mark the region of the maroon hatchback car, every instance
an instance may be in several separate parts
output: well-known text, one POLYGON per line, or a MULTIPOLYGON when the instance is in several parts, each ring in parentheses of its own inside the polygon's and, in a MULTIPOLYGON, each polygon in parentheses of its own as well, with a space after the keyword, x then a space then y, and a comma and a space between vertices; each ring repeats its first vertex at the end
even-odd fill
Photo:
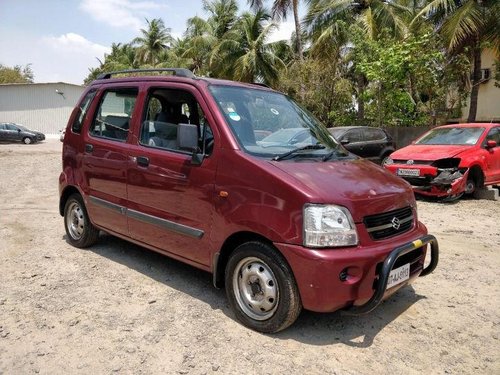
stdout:
POLYGON ((261 332, 277 332, 293 324, 303 308, 319 312, 331 312, 342 308, 353 315, 370 312, 386 297, 418 277, 433 272, 438 260, 438 243, 417 218, 415 198, 411 186, 382 168, 349 153, 330 135, 325 127, 285 95, 259 85, 196 77, 186 69, 166 69, 170 74, 137 77, 138 71, 115 72, 102 75, 87 88, 69 120, 63 143, 63 170, 59 178, 60 208, 69 242, 76 247, 86 247, 95 243, 101 230, 212 273, 215 286, 224 287, 236 318, 248 327, 261 332), (255 132, 279 132, 282 128, 305 128, 311 135, 309 143, 260 143, 255 132), (135 77, 122 77, 126 73, 134 73, 135 77), (122 78, 111 78, 119 72, 122 78))

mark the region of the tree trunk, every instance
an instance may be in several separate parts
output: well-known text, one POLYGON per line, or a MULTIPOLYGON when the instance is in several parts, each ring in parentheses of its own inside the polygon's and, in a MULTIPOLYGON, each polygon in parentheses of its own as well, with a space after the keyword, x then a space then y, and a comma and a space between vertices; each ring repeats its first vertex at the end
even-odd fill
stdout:
POLYGON ((469 113, 467 121, 471 123, 476 121, 477 108, 478 104, 478 99, 479 89, 481 78, 481 49, 479 45, 479 41, 478 40, 476 46, 474 49, 473 62, 472 87, 470 95, 470 104, 469 113))
POLYGON ((293 0, 293 9, 295 25, 296 36, 297 52, 301 61, 303 60, 302 42, 301 33, 300 20, 298 12, 298 0, 293 0))
POLYGON ((365 122, 365 106, 364 99, 363 97, 366 85, 365 84, 365 79, 363 75, 362 74, 358 74, 356 78, 357 84, 357 91, 358 95, 357 99, 358 103, 357 122, 358 125, 362 126, 366 125, 365 122))

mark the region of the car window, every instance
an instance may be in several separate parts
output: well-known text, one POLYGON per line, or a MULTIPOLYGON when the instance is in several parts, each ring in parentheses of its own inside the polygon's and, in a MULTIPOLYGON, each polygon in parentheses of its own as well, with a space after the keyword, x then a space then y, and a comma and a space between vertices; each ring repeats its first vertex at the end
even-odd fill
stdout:
POLYGON ((375 128, 366 128, 362 130, 363 136, 363 140, 368 141, 376 141, 383 140, 386 138, 385 134, 381 129, 375 128))
POLYGON ((6 124, 7 131, 8 130, 17 131, 21 129, 16 126, 12 124, 6 124))
POLYGON ((103 95, 95 117, 90 129, 90 134, 94 136, 124 141, 127 137, 131 118, 138 93, 137 89, 126 88, 128 89, 115 89, 106 91, 103 95))
POLYGON ((362 130, 360 129, 353 129, 349 131, 342 137, 343 140, 347 140, 350 142, 348 143, 353 143, 362 141, 362 130))
POLYGON ((0 124, 0 130, 5 130, 5 124, 0 124))
POLYGON ((330 134, 327 129, 308 112, 300 107, 290 98, 280 93, 256 88, 219 85, 210 85, 209 89, 226 121, 227 126, 243 150, 253 155, 268 158, 273 158, 293 152, 299 148, 298 143, 290 142, 293 138, 285 134, 285 130, 291 133, 305 130, 305 137, 304 142, 299 142, 301 148, 308 147, 303 155, 307 157, 323 157, 333 150, 343 153, 338 143, 330 134), (264 131, 269 135, 260 140, 256 139, 256 131, 260 132, 264 131))
POLYGON ((80 110, 78 115, 75 119, 73 123, 71 128, 73 132, 79 134, 81 131, 82 124, 87 112, 94 97, 96 92, 96 90, 90 90, 86 95, 82 101, 79 108, 80 110))
POLYGON ((498 144, 496 145, 500 145, 500 128, 496 127, 498 128, 495 128, 491 129, 486 138, 486 141, 494 141, 498 144))
POLYGON ((141 127, 139 143, 145 146, 179 151, 177 140, 177 130, 180 123, 197 125, 199 138, 199 146, 201 150, 205 149, 205 153, 208 154, 213 150, 213 133, 201 108, 195 97, 187 91, 175 89, 156 88, 151 91, 146 105, 146 109, 141 127))
POLYGON ((437 145, 475 145, 486 128, 480 127, 448 127, 446 128, 436 128, 430 131, 416 141, 416 144, 437 145))

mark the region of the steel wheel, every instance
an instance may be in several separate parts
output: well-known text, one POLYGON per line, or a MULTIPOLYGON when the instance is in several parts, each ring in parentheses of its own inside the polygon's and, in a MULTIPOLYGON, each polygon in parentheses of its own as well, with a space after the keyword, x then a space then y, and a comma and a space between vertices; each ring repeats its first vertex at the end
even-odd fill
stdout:
POLYGON ((99 230, 91 223, 82 198, 79 194, 72 194, 65 203, 64 216, 64 221, 68 242, 77 247, 82 248, 93 245, 97 241, 99 234, 99 230))
POLYGON ((279 300, 279 291, 275 276, 270 267, 260 259, 252 257, 242 259, 237 265, 233 277, 233 287, 235 294, 236 300, 242 310, 251 318, 257 320, 265 320, 270 318, 276 310, 279 300))
POLYGON ((257 241, 251 241, 240 245, 231 254, 225 267, 225 287, 230 305, 237 319, 246 326, 257 331, 265 333, 272 333, 280 331, 291 325, 298 317, 302 308, 298 288, 292 270, 278 250, 270 244, 257 241))
POLYGON ((465 190, 465 194, 469 194, 467 195, 473 194, 476 189, 476 183, 473 179, 469 179, 468 181, 467 179, 465 190))
POLYGON ((68 212, 66 216, 66 225, 68 230, 68 234, 75 240, 77 241, 81 239, 83 235, 85 226, 85 219, 83 211, 77 201, 72 201, 68 208, 68 212))

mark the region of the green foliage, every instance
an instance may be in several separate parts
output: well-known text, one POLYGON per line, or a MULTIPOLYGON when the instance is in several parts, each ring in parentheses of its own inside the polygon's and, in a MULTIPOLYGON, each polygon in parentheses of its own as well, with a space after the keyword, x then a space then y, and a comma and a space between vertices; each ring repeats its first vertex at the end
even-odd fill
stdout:
POLYGON ((457 62, 450 64, 439 40, 431 33, 415 36, 410 36, 403 40, 396 39, 383 33, 377 40, 366 39, 360 30, 353 27, 354 43, 354 59, 357 71, 365 76, 369 83, 363 98, 367 104, 366 109, 366 117, 368 121, 378 126, 412 126, 427 125, 439 118, 445 117, 452 112, 455 105, 460 105, 463 99, 460 92, 460 88, 453 82, 465 73, 467 66, 457 62), (456 101, 452 102, 447 101, 447 95, 456 92, 460 98, 456 101))
MULTIPOLYGON (((206 18, 196 16, 187 21, 186 30, 182 38, 174 40, 161 19, 147 20, 147 27, 141 31, 139 36, 127 44, 114 44, 98 68, 91 69, 85 82, 89 83, 101 72, 141 68, 185 67, 199 75, 249 82, 262 82, 289 94, 329 126, 336 125, 372 124, 382 126, 415 126, 441 123, 450 118, 459 117, 462 106, 471 87, 469 78, 472 52, 479 50, 471 41, 482 40, 495 50, 498 45, 499 17, 493 17, 500 3, 490 0, 426 0, 422 1, 406 0, 383 1, 313 0, 306 2, 307 10, 302 26, 306 31, 298 33, 308 45, 303 54, 297 52, 297 31, 291 41, 267 42, 277 25, 263 7, 264 1, 249 1, 255 8, 255 12, 238 14, 237 0, 203 0, 203 8, 207 14, 206 18), (461 29, 454 34, 460 48, 448 49, 451 40, 450 27, 438 28, 439 25, 455 25, 461 29), (476 16, 478 9, 485 16, 484 20, 478 20, 476 16), (471 28, 467 29, 460 20, 461 14, 471 28)), ((283 17, 288 12, 296 10, 300 1, 273 1, 273 15, 283 17)))
POLYGON ((34 79, 34 75, 30 64, 24 65, 26 66, 17 65, 11 68, 4 65, 0 64, 0 84, 19 83, 33 83, 34 79))
POLYGON ((290 66, 287 71, 283 73, 278 88, 287 93, 293 98, 302 104, 321 121, 328 126, 354 125, 356 115, 352 98, 353 86, 349 80, 341 76, 334 66, 311 58, 306 58, 303 62, 297 61, 290 66))

